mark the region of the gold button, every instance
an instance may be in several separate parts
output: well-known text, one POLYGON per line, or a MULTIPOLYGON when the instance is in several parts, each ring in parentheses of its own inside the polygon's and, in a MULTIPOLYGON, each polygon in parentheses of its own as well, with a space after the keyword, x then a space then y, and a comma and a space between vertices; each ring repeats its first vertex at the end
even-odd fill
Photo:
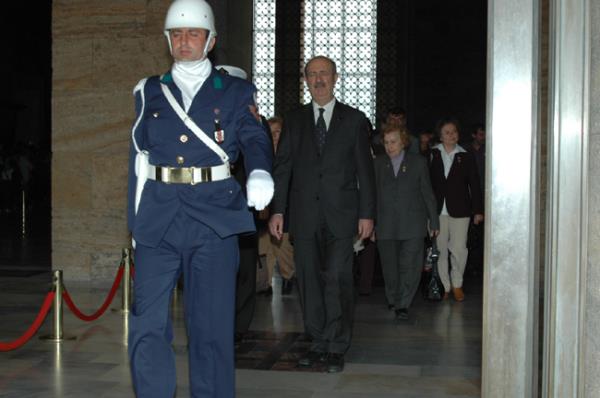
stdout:
POLYGON ((159 115, 159 113, 157 112, 155 112, 151 115, 155 118, 157 118, 159 115))
POLYGON ((183 143, 186 143, 188 140, 188 136, 184 134, 183 133, 180 137, 180 141, 183 143))
POLYGON ((180 156, 177 156, 176 160, 179 165, 180 163, 180 165, 184 163, 184 157, 180 156))

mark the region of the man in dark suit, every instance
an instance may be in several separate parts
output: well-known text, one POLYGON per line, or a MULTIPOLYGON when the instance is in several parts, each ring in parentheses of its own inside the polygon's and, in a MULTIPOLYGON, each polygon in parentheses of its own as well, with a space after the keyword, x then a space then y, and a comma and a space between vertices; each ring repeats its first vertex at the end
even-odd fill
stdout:
POLYGON ((373 228, 375 208, 374 172, 368 142, 368 121, 362 112, 336 101, 333 92, 338 77, 335 63, 327 57, 318 56, 311 59, 305 66, 305 79, 313 101, 286 116, 274 165, 275 194, 269 226, 272 234, 279 240, 283 233, 284 213, 289 200, 290 233, 293 237, 298 281, 306 332, 313 338, 310 353, 299 361, 299 366, 312 366, 315 362, 327 360, 327 372, 340 372, 344 365, 344 354, 350 345, 354 304, 352 267, 353 259, 353 242, 355 238, 364 239, 370 236, 373 228))

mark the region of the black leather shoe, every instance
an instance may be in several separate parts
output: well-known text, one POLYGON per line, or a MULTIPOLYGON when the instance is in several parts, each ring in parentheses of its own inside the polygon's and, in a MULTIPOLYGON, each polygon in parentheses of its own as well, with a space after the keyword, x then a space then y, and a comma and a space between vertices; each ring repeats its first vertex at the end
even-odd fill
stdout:
POLYGON ((282 285, 281 294, 284 295, 288 295, 292 292, 293 284, 293 280, 282 279, 282 285))
POLYGON ((396 319, 404 320, 406 320, 409 318, 408 315, 408 310, 405 308, 401 308, 396 310, 395 309, 396 319))
POLYGON ((305 355, 305 356, 299 359, 298 364, 299 366, 304 367, 310 367, 319 362, 324 362, 327 358, 327 354, 322 352, 310 351, 305 355))
POLYGON ((330 373, 335 373, 342 372, 344 367, 344 355, 342 354, 330 353, 327 357, 327 372, 330 373))

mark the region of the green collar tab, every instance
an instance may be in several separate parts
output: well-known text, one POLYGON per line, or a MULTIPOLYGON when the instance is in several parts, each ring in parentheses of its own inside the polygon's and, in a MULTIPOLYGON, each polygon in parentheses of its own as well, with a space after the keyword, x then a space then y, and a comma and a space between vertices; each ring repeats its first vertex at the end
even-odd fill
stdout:
POLYGON ((169 71, 161 76, 160 81, 163 83, 169 83, 173 81, 172 75, 169 71))
POLYGON ((215 76, 213 79, 213 85, 215 89, 222 89, 223 87, 222 81, 220 77, 219 76, 215 76))

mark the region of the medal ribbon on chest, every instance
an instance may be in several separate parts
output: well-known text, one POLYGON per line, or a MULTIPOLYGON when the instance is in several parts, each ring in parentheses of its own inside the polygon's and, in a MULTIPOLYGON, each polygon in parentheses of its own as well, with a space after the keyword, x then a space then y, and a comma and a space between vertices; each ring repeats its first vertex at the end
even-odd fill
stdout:
POLYGON ((214 138, 216 143, 221 144, 224 142, 225 138, 225 133, 223 129, 221 127, 219 118, 220 110, 217 108, 214 109, 215 117, 214 121, 215 125, 214 138))

